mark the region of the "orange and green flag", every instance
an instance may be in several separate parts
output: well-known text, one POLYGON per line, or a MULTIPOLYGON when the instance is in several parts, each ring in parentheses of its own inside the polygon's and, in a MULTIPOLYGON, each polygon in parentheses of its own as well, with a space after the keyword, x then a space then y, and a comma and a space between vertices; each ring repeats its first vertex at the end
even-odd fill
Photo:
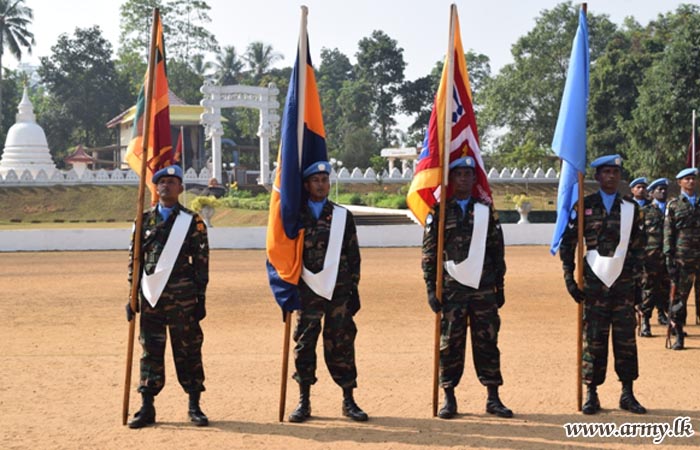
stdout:
POLYGON ((143 155, 144 139, 147 139, 147 156, 146 182, 151 193, 152 204, 157 203, 158 197, 155 187, 151 181, 153 174, 162 168, 171 165, 174 161, 171 137, 167 73, 166 68, 166 56, 163 35, 163 30, 159 15, 155 15, 157 23, 153 91, 150 110, 150 124, 148 136, 144 136, 144 129, 146 109, 146 96, 145 91, 149 81, 147 72, 143 85, 139 93, 136 108, 132 138, 129 143, 126 155, 126 162, 140 176, 143 155))

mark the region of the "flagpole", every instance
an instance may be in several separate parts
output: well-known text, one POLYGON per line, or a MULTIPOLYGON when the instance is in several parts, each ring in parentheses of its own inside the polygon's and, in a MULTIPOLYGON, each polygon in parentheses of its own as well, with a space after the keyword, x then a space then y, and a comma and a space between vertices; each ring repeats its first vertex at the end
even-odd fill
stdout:
POLYGON ((185 155, 184 134, 184 128, 181 124, 180 128, 180 132, 177 145, 180 146, 181 142, 180 155, 181 163, 183 175, 183 182, 182 180, 183 188, 183 204, 187 207, 186 198, 186 194, 187 196, 185 177, 184 175, 186 171, 185 155))
MULTIPOLYGON (((155 57, 158 23, 160 19, 158 7, 153 9, 152 29, 148 65, 148 75, 145 93, 145 113, 142 140, 141 166, 134 234, 131 291, 129 300, 132 311, 136 311, 139 291, 139 286, 141 271, 141 256, 143 219, 148 156, 148 148, 150 137, 152 99, 154 87, 155 57)), ((134 317, 129 323, 123 403, 122 416, 122 424, 126 425, 128 416, 129 400, 133 360, 133 353, 136 317, 134 317)))
POLYGON ((691 137, 692 154, 691 159, 691 167, 695 168, 696 166, 696 157, 695 134, 695 125, 696 113, 695 109, 693 109, 692 114, 691 137))
MULTIPOLYGON (((578 236, 576 262, 576 279, 579 290, 583 290, 584 286, 583 254, 584 236, 584 172, 578 172, 578 193, 577 214, 578 236)), ((577 307, 577 373, 576 377, 577 389, 576 399, 577 403, 577 410, 582 412, 583 394, 582 366, 583 348, 583 302, 578 302, 577 307)), ((583 14, 587 16, 587 3, 582 3, 583 14)))
MULTIPOLYGON (((307 32, 306 34, 308 9, 305 5, 301 5, 301 20, 299 37, 297 66, 298 70, 297 79, 298 106, 297 111, 297 124, 298 168, 301 173, 302 169, 302 161, 304 136, 304 123, 306 76, 307 54, 307 32)), ((283 422, 286 398, 291 325, 291 312, 285 311, 284 320, 285 325, 283 340, 282 363, 280 393, 278 417, 279 422, 283 422)), ((303 231, 299 231, 302 235, 298 238, 303 239, 303 231)))
MULTIPOLYGON (((438 230, 436 280, 436 296, 439 302, 442 303, 443 290, 444 228, 447 201, 446 192, 448 184, 450 151, 452 120, 452 92, 454 81, 454 40, 455 20, 457 13, 456 5, 452 4, 450 8, 449 42, 445 68, 447 75, 445 89, 449 91, 445 94, 445 119, 442 146, 443 151, 440 169, 440 205, 438 223, 438 230)), ((432 394, 432 415, 437 417, 437 411, 439 384, 440 342, 442 313, 438 312, 435 317, 434 340, 433 389, 432 394)))

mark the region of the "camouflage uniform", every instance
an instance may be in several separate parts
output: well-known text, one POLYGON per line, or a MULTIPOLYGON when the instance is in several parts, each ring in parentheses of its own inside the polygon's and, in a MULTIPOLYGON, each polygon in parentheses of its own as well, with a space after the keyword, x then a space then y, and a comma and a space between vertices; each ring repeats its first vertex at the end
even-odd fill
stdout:
POLYGON ((699 200, 693 206, 684 195, 677 197, 668 202, 664 224, 664 244, 663 249, 669 274, 677 286, 676 296, 673 302, 681 302, 682 306, 676 313, 669 311, 669 318, 681 325, 685 324, 687 313, 687 300, 695 279, 700 271, 700 211, 699 200))
POLYGON ((645 230, 646 234, 646 246, 644 262, 643 291, 641 310, 648 320, 651 316, 655 306, 660 313, 667 310, 670 287, 670 279, 666 267, 663 250, 664 214, 655 202, 651 202, 643 208, 645 230))
MULTIPOLYGON (((452 388, 458 385, 464 370, 467 325, 467 316, 471 327, 471 336, 473 360, 478 379, 484 386, 499 386, 503 384, 500 368, 500 354, 497 343, 500 320, 495 289, 503 287, 505 273, 504 244, 501 226, 495 211, 491 205, 489 209, 490 216, 486 241, 486 248, 480 286, 476 289, 463 285, 449 275, 447 271, 443 271, 443 285, 440 354, 440 385, 444 388, 452 388)), ((468 256, 474 222, 474 198, 470 201, 464 214, 455 199, 451 198, 446 203, 444 247, 444 261, 453 260, 460 263, 468 256)), ((435 213, 427 219, 422 248, 422 268, 428 289, 435 288, 437 269, 437 237, 439 210, 438 204, 435 213)))
MULTIPOLYGON (((152 307, 140 292, 140 342, 143 348, 143 354, 140 363, 140 384, 138 391, 146 394, 157 395, 165 384, 164 356, 166 337, 166 326, 169 333, 179 383, 187 393, 205 391, 201 351, 203 336, 201 328, 194 314, 198 297, 204 296, 208 280, 208 267, 209 251, 206 227, 200 216, 177 204, 166 221, 162 221, 159 213, 155 207, 145 213, 143 218, 142 255, 143 268, 149 275, 153 272, 178 214, 183 211, 193 215, 189 230, 185 238, 169 279, 155 307, 152 307)), ((132 277, 133 236, 130 250, 129 281, 132 277)))
MULTIPOLYGON (((343 388, 353 388, 357 386, 354 343, 357 330, 353 317, 361 305, 351 293, 356 292, 360 277, 360 255, 354 220, 352 215, 348 210, 345 225, 336 285, 331 301, 317 295, 301 278, 299 285, 301 304, 294 336, 295 345, 295 361, 296 373, 292 376, 302 385, 313 385, 317 380, 315 374, 317 362, 315 349, 319 335, 323 327, 324 357, 330 373, 334 381, 343 388)), ((322 270, 328 244, 334 203, 327 201, 323 208, 318 220, 314 218, 308 206, 304 205, 301 215, 304 232, 304 244, 303 259, 305 267, 313 273, 317 273, 322 270)))
MULTIPOLYGON (((635 309, 635 287, 639 282, 643 267, 645 242, 643 215, 636 202, 631 202, 634 206, 634 216, 628 248, 622 272, 610 288, 598 279, 584 258, 584 295, 583 336, 585 345, 583 351, 582 377, 585 384, 597 386, 605 381, 608 356, 608 337, 612 325, 612 341, 615 360, 615 370, 622 383, 634 381, 638 376, 638 364, 635 331, 636 326, 635 309)), ((608 214, 599 192, 584 197, 584 237, 587 251, 597 250, 601 256, 612 256, 620 240, 621 196, 617 195, 608 214)), ((573 277, 575 266, 575 252, 577 244, 578 224, 574 207, 571 220, 561 240, 560 253, 565 277, 573 277)))

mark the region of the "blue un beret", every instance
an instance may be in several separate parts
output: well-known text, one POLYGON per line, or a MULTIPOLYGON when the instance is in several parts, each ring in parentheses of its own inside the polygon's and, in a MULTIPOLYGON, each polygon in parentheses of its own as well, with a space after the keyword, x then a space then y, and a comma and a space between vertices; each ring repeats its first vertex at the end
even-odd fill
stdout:
POLYGON ((163 177, 167 176, 171 176, 179 178, 181 182, 183 179, 183 173, 181 167, 177 165, 170 165, 159 170, 153 175, 152 180, 152 184, 157 184, 158 180, 163 177))
POLYGON ((669 182, 667 178, 660 178, 655 180, 650 184, 649 184, 647 190, 651 191, 658 187, 663 186, 668 186, 669 182))
POLYGON ((621 156, 617 154, 609 155, 602 156, 592 161, 590 165, 592 168, 596 168, 606 166, 611 166, 618 167, 622 168, 622 160, 621 156))
POLYGON ((303 172, 303 178, 305 179, 315 174, 320 173, 325 173, 330 174, 331 168, 331 164, 327 161, 317 161, 308 166, 303 172))
POLYGON ((696 176, 697 174, 697 169, 695 168, 687 168, 682 170, 676 175, 676 179, 680 179, 684 178, 688 176, 696 176))
POLYGON ((457 159, 454 161, 450 163, 449 168, 451 170, 455 168, 462 167, 470 168, 474 169, 475 167, 475 163, 474 159, 470 156, 466 156, 457 159))
POLYGON ((648 185, 648 181, 646 177, 641 177, 634 179, 629 185, 630 188, 632 188, 637 185, 640 184, 648 185))

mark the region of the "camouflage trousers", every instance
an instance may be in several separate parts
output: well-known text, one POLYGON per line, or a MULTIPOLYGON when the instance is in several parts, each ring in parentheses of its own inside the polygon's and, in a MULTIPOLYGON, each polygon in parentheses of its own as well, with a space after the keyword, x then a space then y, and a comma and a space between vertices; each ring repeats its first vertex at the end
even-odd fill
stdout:
POLYGON ((139 340, 143 348, 143 352, 140 362, 140 381, 139 392, 157 395, 162 389, 165 383, 164 357, 166 341, 166 328, 169 333, 172 351, 179 383, 187 393, 205 391, 201 350, 203 342, 203 334, 199 323, 194 317, 196 301, 194 297, 185 299, 177 298, 171 294, 164 292, 154 308, 145 300, 141 300, 140 329, 140 335, 139 340))
POLYGON ((663 312, 667 312, 668 308, 671 281, 664 264, 659 266, 645 266, 645 271, 642 284, 643 292, 641 310, 646 318, 650 318, 655 307, 659 313, 663 312))
MULTIPOLYGON (((680 307, 677 311, 676 308, 669 308, 669 316, 673 321, 682 325, 685 325, 687 318, 687 305, 690 292, 693 288, 700 273, 700 268, 687 266, 679 268, 676 287, 677 285, 676 295, 674 299, 674 304, 680 302, 680 307)), ((696 289, 696 296, 698 295, 696 289)))
POLYGON ((336 384, 343 388, 356 388, 357 369, 355 363, 355 350, 354 345, 357 329, 352 316, 348 308, 349 296, 335 297, 330 301, 307 290, 301 295, 301 309, 297 314, 297 322, 293 337, 296 343, 294 351, 296 373, 292 376, 299 384, 312 385, 318 380, 315 375, 317 365, 316 348, 319 335, 323 332, 323 345, 325 362, 332 377, 336 384))
POLYGON ((464 371, 468 318, 470 327, 472 354, 477 376, 482 385, 502 385, 503 381, 500 369, 500 352, 497 345, 500 320, 495 295, 491 289, 473 292, 455 291, 445 292, 445 299, 442 310, 440 347, 440 384, 442 388, 456 387, 459 383, 464 371))
MULTIPOLYGON (((610 290, 600 283, 596 281, 595 295, 591 295, 589 289, 585 291, 586 296, 583 317, 583 337, 584 343, 582 361, 582 377, 585 384, 601 385, 605 382, 607 367, 609 334, 612 327, 612 344, 615 362, 615 371, 621 381, 631 381, 638 378, 638 363, 635 331, 636 327, 636 320, 634 306, 634 295, 629 283, 615 283, 610 290)), ((588 288, 590 284, 586 283, 588 288)))

